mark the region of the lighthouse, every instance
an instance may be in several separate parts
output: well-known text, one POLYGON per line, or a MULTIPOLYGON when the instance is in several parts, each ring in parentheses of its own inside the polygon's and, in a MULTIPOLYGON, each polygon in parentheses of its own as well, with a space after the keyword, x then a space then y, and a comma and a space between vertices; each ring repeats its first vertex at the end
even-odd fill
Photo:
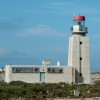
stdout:
POLYGON ((85 27, 85 16, 83 16, 77 15, 79 16, 74 16, 73 19, 73 27, 71 27, 71 31, 72 35, 69 39, 69 47, 68 62, 68 66, 72 66, 75 67, 75 83, 88 83, 86 84, 90 83, 90 57, 89 42, 89 37, 86 36, 87 32, 88 34, 88 29, 89 28, 85 27))

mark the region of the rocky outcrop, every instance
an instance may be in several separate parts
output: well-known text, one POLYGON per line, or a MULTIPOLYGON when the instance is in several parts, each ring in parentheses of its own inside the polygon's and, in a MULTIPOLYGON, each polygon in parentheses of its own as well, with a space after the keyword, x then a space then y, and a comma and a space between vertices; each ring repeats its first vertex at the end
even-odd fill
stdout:
POLYGON ((93 83, 98 80, 100 80, 100 72, 91 72, 91 83, 93 83))

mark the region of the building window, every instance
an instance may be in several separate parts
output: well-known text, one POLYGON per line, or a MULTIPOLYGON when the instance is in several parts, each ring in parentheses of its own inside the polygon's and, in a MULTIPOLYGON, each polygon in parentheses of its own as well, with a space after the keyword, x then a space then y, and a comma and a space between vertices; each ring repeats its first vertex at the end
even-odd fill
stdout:
POLYGON ((16 68, 12 68, 12 72, 16 72, 16 68))
POLYGON ((52 72, 55 72, 55 68, 52 68, 52 72))
POLYGON ((47 68, 49 69, 46 71, 51 72, 51 68, 47 68))
POLYGON ((37 68, 35 68, 35 72, 39 72, 39 69, 37 68))
POLYGON ((38 68, 34 67, 36 68, 32 67, 12 67, 12 72, 15 73, 35 73, 39 72, 39 69, 41 68, 36 67, 38 68))
POLYGON ((47 69, 48 73, 63 73, 63 68, 49 68, 47 69))
POLYGON ((34 70, 33 68, 30 68, 30 71, 31 73, 35 71, 34 70))
POLYGON ((63 69, 60 69, 59 72, 62 73, 63 71, 63 69))
POLYGON ((82 42, 79 43, 82 44, 82 42))

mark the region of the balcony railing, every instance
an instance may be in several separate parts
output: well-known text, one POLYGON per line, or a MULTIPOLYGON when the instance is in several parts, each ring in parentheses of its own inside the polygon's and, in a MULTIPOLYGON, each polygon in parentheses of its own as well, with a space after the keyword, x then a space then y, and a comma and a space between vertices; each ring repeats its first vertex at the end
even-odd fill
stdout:
POLYGON ((73 27, 71 27, 70 31, 73 32, 83 32, 87 33, 88 32, 88 28, 86 27, 79 27, 79 29, 73 29, 73 27))

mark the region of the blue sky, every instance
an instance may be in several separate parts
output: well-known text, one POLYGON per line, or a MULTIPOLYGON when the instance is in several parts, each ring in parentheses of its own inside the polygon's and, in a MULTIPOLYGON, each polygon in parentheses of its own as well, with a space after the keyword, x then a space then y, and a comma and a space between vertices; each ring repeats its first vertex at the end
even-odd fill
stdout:
POLYGON ((46 0, 0 0, 0 67, 3 67, 8 64, 29 65, 41 65, 41 61, 45 59, 50 60, 51 60, 53 65, 56 65, 57 60, 61 61, 61 65, 67 65, 68 61, 68 45, 69 37, 72 36, 70 32, 70 28, 73 24, 73 16, 74 14, 78 15, 80 11, 80 15, 84 15, 86 18, 86 25, 88 28, 89 33, 86 35, 90 37, 90 46, 91 66, 91 71, 100 71, 100 35, 99 31, 100 21, 100 1, 98 0, 46 0))

